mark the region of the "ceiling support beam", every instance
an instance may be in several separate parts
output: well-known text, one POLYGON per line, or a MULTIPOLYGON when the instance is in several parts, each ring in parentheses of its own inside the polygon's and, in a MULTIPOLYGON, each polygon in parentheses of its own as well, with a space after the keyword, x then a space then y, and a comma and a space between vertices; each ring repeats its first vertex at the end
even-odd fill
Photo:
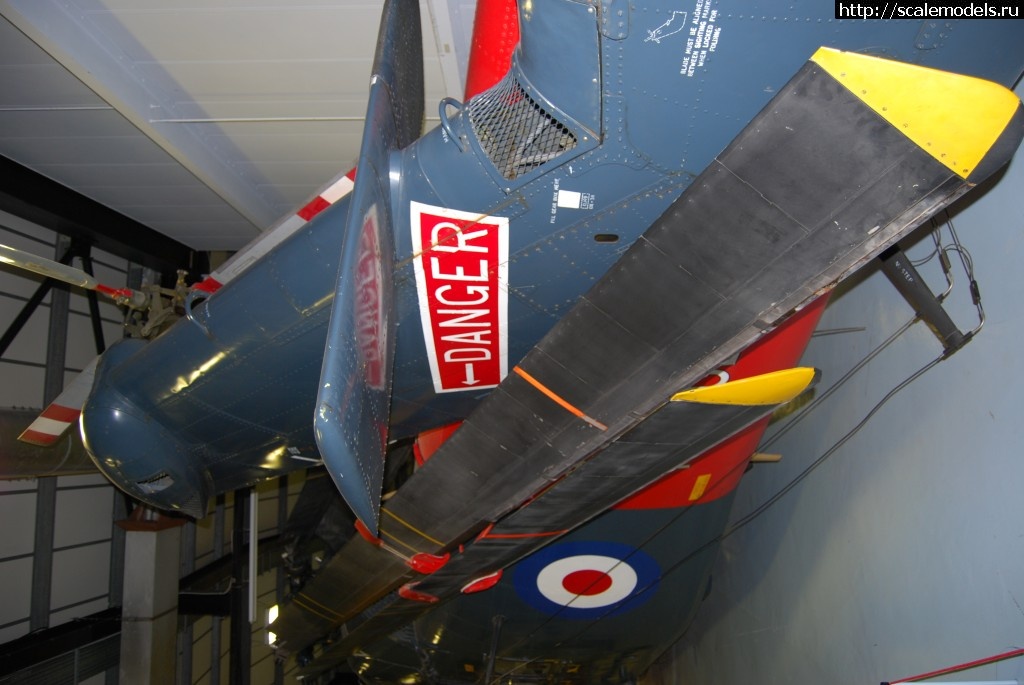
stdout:
POLYGON ((131 44, 132 36, 113 37, 98 30, 91 22, 76 14, 74 4, 16 0, 0 0, 0 13, 139 130, 259 229, 265 229, 278 219, 279 212, 257 178, 245 178, 232 156, 234 151, 221 149, 226 145, 211 138, 219 131, 201 125, 156 123, 152 118, 153 111, 177 115, 177 106, 171 77, 160 83, 139 73, 132 58, 119 48, 119 44, 131 44))

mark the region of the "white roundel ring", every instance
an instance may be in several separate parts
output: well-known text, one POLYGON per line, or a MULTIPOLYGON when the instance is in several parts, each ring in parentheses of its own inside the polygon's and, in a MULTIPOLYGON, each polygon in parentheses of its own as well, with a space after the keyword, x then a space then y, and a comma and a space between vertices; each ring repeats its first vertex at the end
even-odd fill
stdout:
POLYGON ((558 542, 540 549, 518 563, 513 570, 513 581, 517 594, 527 604, 545 613, 571 619, 590 619, 626 612, 646 602, 657 593, 661 573, 659 565, 650 555, 632 545, 616 542, 591 540, 558 542))
POLYGON ((584 609, 610 606, 627 598, 637 586, 638 578, 636 571, 626 562, 616 558, 592 554, 566 557, 548 564, 537 575, 537 587, 541 594, 554 603, 584 609))

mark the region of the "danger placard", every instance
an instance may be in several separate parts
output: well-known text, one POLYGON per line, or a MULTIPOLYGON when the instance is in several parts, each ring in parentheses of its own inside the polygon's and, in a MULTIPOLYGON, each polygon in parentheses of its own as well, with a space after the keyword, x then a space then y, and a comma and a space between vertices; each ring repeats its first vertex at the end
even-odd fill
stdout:
POLYGON ((385 359, 387 342, 384 315, 382 262, 381 249, 378 235, 379 223, 376 203, 365 214, 354 278, 355 298, 354 330, 367 385, 375 390, 383 390, 386 386, 385 359))
POLYGON ((508 219, 411 202, 411 223, 414 263, 422 325, 435 391, 439 393, 474 390, 497 386, 507 373, 507 309, 508 219))

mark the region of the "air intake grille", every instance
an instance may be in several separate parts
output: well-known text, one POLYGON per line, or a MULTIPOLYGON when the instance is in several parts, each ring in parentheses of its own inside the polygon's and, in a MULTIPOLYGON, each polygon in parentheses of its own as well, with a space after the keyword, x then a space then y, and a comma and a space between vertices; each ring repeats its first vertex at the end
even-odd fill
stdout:
POLYGON ((470 100, 467 108, 473 129, 483 149, 505 179, 512 180, 574 148, 577 143, 575 135, 533 100, 511 75, 489 90, 470 100))
POLYGON ((167 472, 162 472, 157 475, 144 480, 137 481, 138 486, 145 494, 154 494, 162 491, 168 488, 174 484, 174 480, 167 472))

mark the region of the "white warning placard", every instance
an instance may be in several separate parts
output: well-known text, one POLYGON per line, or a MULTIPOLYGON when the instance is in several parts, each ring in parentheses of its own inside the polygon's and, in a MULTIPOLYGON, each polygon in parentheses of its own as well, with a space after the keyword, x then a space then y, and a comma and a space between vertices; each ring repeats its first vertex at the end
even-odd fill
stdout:
POLYGON ((508 373, 508 219, 411 202, 411 232, 418 297, 423 334, 435 389, 437 393, 475 390, 497 386, 508 373))

